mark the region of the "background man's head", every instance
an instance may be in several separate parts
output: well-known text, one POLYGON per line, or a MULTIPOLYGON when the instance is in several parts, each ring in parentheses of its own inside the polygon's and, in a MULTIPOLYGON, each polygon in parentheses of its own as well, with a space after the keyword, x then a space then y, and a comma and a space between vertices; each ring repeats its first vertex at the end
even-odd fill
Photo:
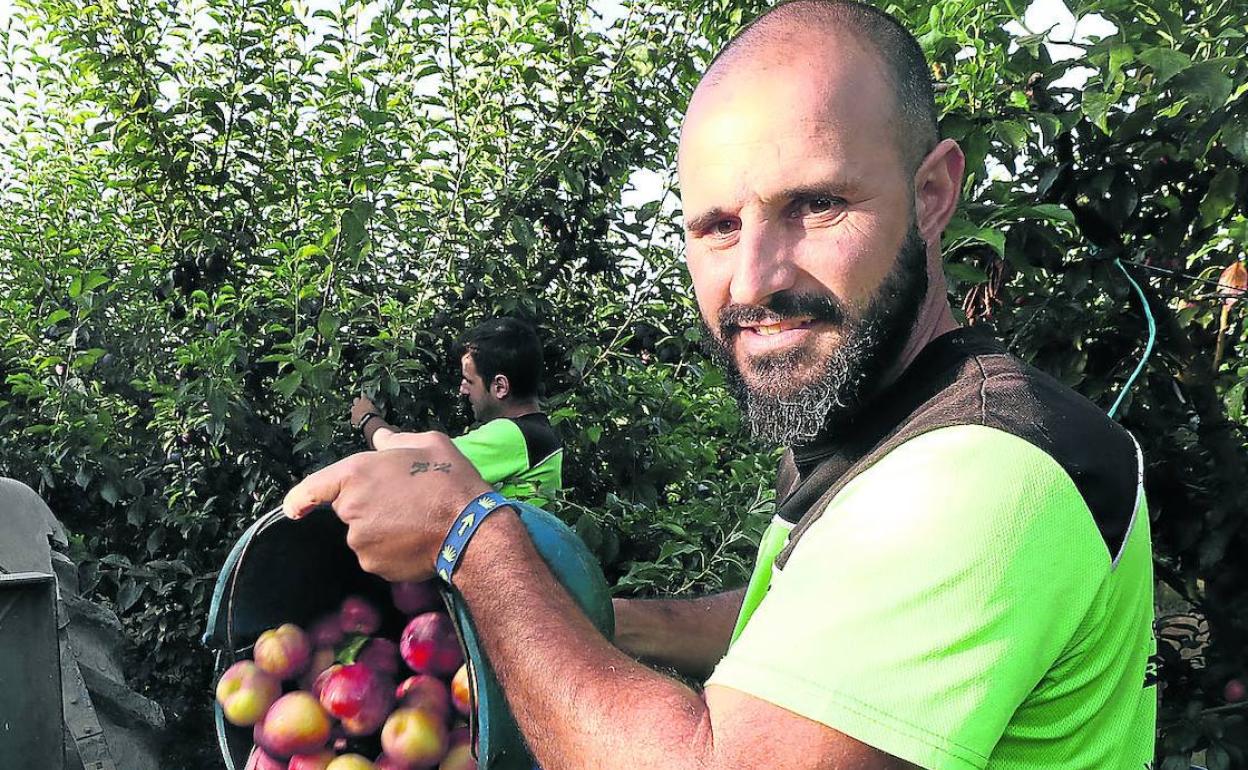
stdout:
POLYGON ((460 360, 461 374, 460 394, 468 398, 474 417, 479 420, 487 420, 504 415, 510 407, 533 405, 538 399, 543 363, 541 344, 534 330, 529 324, 513 318, 503 317, 484 322, 466 332, 455 345, 454 354, 460 360))
POLYGON ((919 320, 948 310, 939 257, 939 236, 953 211, 961 176, 961 154, 952 142, 937 142, 935 107, 928 66, 915 39, 886 13, 850 0, 794 0, 771 9, 740 33, 715 59, 692 98, 682 131, 679 164, 689 266, 712 353, 722 361, 739 391, 752 429, 763 438, 787 444, 805 444, 830 424, 851 415, 893 370, 919 320))

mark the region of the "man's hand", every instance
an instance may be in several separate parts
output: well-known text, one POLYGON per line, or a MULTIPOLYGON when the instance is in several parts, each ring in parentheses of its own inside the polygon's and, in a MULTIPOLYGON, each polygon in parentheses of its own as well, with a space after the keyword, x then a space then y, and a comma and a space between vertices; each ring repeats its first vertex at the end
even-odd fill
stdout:
POLYGON ((356 454, 310 475, 288 493, 282 506, 286 515, 297 520, 320 505, 331 505, 340 519, 348 525, 347 544, 356 554, 363 569, 391 581, 421 580, 433 577, 436 552, 455 518, 472 499, 492 489, 444 434, 426 433, 420 447, 356 454))
POLYGON ((360 423, 368 413, 374 413, 380 415, 380 412, 374 403, 365 396, 362 395, 355 398, 352 403, 350 413, 350 423, 352 428, 358 429, 360 423))

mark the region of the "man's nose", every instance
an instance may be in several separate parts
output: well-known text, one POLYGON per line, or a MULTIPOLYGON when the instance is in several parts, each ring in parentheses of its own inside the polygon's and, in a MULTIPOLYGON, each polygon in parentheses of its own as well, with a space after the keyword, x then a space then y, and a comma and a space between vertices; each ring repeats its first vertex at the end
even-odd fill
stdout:
POLYGON ((730 302, 740 304, 763 305, 770 296, 780 291, 792 289, 796 270, 793 260, 792 246, 775 223, 765 222, 744 228, 734 252, 736 258, 730 289, 730 302))

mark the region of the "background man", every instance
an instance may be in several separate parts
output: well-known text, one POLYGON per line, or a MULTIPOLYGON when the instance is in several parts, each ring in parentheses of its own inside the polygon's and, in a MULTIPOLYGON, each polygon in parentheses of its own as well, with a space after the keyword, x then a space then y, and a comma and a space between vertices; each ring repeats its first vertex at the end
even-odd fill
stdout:
MULTIPOLYGON (((466 399, 479 426, 452 441, 471 462, 485 480, 508 497, 543 505, 562 485, 562 442, 539 405, 539 396, 543 363, 541 343, 532 327, 514 318, 503 317, 486 321, 468 331, 455 345, 454 354, 460 361, 461 377, 459 392, 466 399)), ((386 422, 376 405, 363 395, 352 402, 351 425, 362 432, 368 447, 379 450, 419 446, 424 434, 405 432, 386 422)))
MULTIPOLYGON (((956 207, 965 159, 954 141, 939 141, 928 70, 915 40, 884 13, 849 0, 794 0, 765 13, 720 54, 694 93, 682 126, 679 165, 689 270, 713 346, 734 378, 751 427, 760 437, 790 445, 777 520, 765 537, 748 591, 686 604, 620 604, 620 641, 628 650, 713 673, 702 693, 641 666, 597 634, 552 580, 511 509, 502 506, 477 530, 452 578, 467 602, 522 729, 543 768, 1142 768, 1150 757, 1156 697, 1143 683, 1151 641, 1151 568, 1148 520, 1139 482, 1140 457, 1131 438, 1090 403, 1009 355, 987 336, 958 328, 948 304, 939 240, 956 207)), ((329 501, 348 526, 362 566, 391 579, 428 577, 444 534, 461 509, 486 487, 445 440, 420 449, 352 457, 309 477, 287 495, 289 516, 329 501), (434 462, 445 463, 441 473, 414 473, 434 462)))

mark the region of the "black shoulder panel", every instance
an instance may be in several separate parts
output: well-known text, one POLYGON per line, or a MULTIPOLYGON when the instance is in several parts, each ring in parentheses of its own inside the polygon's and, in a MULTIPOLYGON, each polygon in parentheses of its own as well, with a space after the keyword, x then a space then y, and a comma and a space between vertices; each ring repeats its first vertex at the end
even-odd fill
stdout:
POLYGON ((551 425, 546 414, 538 412, 510 418, 520 430, 525 441, 528 455, 528 466, 532 468, 554 453, 562 448, 561 438, 551 425))
POLYGON ((1058 381, 1009 354, 993 339, 973 329, 961 329, 938 338, 925 349, 900 379, 860 411, 865 415, 819 445, 795 449, 800 480, 786 498, 778 502, 778 513, 787 520, 798 522, 777 562, 782 568, 797 540, 848 482, 902 443, 931 430, 958 425, 984 425, 1016 435, 1049 454, 1067 472, 1089 508, 1112 559, 1116 557, 1124 541, 1134 512, 1138 482, 1138 449, 1130 435, 1095 405, 1058 381))

